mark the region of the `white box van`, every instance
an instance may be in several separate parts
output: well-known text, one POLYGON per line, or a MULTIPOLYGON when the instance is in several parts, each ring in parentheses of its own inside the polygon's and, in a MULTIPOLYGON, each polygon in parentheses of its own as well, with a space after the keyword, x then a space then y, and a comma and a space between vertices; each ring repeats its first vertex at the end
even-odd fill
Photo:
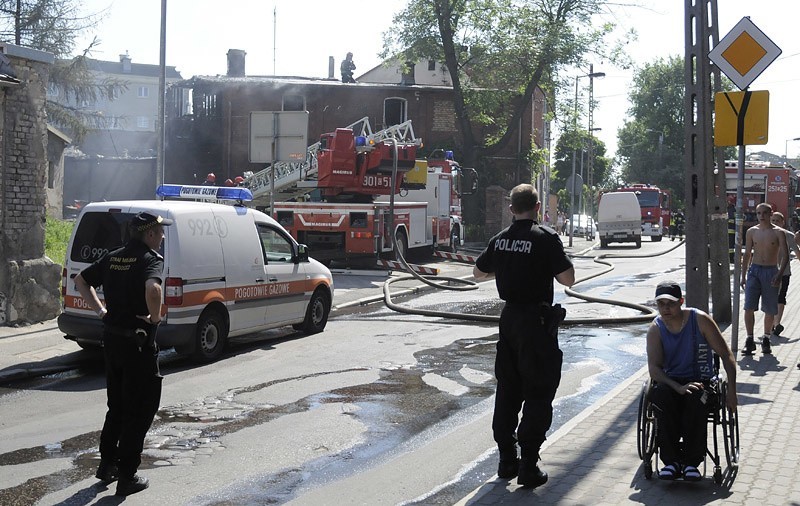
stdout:
MULTIPOLYGON (((162 321, 156 337, 161 348, 174 347, 178 353, 191 355, 199 361, 212 361, 220 356, 228 338, 288 324, 309 334, 324 330, 332 306, 334 287, 330 270, 309 256, 305 246, 299 245, 283 227, 264 213, 238 205, 228 205, 210 202, 167 200, 90 203, 82 210, 69 241, 62 283, 63 311, 58 318, 58 326, 67 339, 75 340, 82 347, 101 344, 102 322, 81 297, 72 279, 103 254, 124 244, 127 238, 127 223, 137 212, 146 211, 174 220, 174 224, 166 228, 161 253, 164 257, 162 321)), ((197 187, 166 185, 159 188, 160 195, 197 194, 197 187)), ((205 189, 205 198, 219 198, 216 191, 246 196, 250 191, 243 188, 205 189)), ((97 294, 103 298, 101 286, 97 294)))
POLYGON ((601 248, 606 248, 610 242, 634 242, 637 248, 641 247, 642 228, 641 223, 641 211, 636 195, 632 192, 610 192, 602 194, 598 206, 598 212, 597 227, 601 248))

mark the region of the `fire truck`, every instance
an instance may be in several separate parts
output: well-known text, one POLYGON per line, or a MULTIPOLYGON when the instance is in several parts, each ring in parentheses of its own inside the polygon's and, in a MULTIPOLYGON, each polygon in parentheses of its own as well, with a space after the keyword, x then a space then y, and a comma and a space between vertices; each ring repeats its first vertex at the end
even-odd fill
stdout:
POLYGON ((639 202, 641 211, 642 233, 643 236, 649 236, 653 242, 657 242, 661 240, 664 235, 669 233, 671 218, 671 196, 670 192, 653 185, 645 184, 630 184, 614 190, 620 192, 625 191, 635 193, 639 202))
MULTIPOLYGON (((772 165, 767 162, 757 161, 745 161, 743 186, 744 198, 742 205, 745 230, 749 227, 757 224, 756 213, 756 206, 764 201, 772 205, 774 211, 781 212, 790 224, 796 208, 796 197, 800 192, 800 185, 793 169, 782 165, 772 165)), ((738 167, 738 160, 725 161, 726 190, 728 201, 735 205, 737 193, 738 167)))
POLYGON ((410 121, 373 133, 367 117, 357 122, 321 136, 320 141, 309 147, 305 163, 276 165, 246 178, 244 183, 253 191, 254 199, 265 199, 274 188, 272 216, 300 242, 307 245, 315 259, 328 263, 333 260, 348 262, 361 258, 407 256, 412 251, 443 249, 454 252, 464 243, 464 228, 461 210, 461 196, 474 192, 477 181, 474 169, 463 168, 453 160, 452 152, 437 150, 426 160, 415 159, 422 140, 415 137, 410 121), (275 171, 275 184, 272 180, 271 170, 275 171), (311 199, 312 192, 318 195, 311 199))

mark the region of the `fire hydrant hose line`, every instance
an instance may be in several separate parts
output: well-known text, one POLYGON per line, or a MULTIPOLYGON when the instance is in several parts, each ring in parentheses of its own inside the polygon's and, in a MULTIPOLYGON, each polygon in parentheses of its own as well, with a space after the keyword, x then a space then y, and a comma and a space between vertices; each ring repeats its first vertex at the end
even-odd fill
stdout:
MULTIPOLYGON (((396 282, 416 279, 432 287, 446 290, 465 291, 477 289, 479 284, 472 280, 450 277, 424 276, 414 272, 400 252, 398 256, 401 263, 410 274, 405 276, 389 279, 383 284, 384 302, 388 308, 401 313, 471 321, 492 322, 499 322, 499 316, 448 312, 423 309, 415 309, 395 304, 392 300, 390 285, 396 282)), ((616 324, 649 322, 658 314, 656 309, 640 304, 614 299, 595 297, 577 292, 571 288, 564 288, 566 295, 590 302, 619 306, 634 309, 642 312, 643 314, 625 317, 606 317, 568 318, 562 322, 560 326, 566 326, 586 324, 616 324)), ((604 259, 611 258, 646 258, 659 256, 670 252, 683 245, 685 241, 681 240, 667 250, 658 253, 642 255, 633 255, 609 253, 597 255, 569 255, 573 258, 591 259, 595 262, 606 266, 606 268, 594 273, 576 280, 573 286, 605 274, 615 269, 614 264, 604 259)))

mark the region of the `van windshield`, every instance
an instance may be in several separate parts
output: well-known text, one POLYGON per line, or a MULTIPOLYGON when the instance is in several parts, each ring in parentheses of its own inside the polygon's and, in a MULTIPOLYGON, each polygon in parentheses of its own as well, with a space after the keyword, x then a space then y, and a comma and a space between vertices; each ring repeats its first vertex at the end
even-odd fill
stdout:
POLYGON ((91 263, 102 257, 107 252, 120 247, 127 241, 127 223, 133 218, 133 213, 109 212, 89 212, 84 214, 79 223, 70 253, 70 259, 75 262, 91 263))

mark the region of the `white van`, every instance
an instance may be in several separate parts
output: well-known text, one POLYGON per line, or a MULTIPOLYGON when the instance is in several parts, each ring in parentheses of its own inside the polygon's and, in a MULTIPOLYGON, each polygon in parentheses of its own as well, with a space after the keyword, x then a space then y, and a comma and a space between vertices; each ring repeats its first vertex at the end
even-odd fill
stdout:
POLYGON ((637 196, 632 192, 610 192, 602 194, 598 206, 598 212, 597 227, 601 248, 607 247, 610 242, 634 242, 637 248, 641 247, 642 228, 641 223, 641 212, 637 196))
MULTIPOLYGON (((101 344, 102 322, 81 297, 72 279, 95 260, 126 242, 127 224, 136 213, 146 211, 174 220, 174 224, 166 228, 161 254, 164 258, 162 322, 158 330, 157 341, 161 348, 174 347, 178 353, 191 355, 199 361, 212 361, 220 356, 228 338, 267 329, 288 325, 308 333, 322 332, 326 324, 333 300, 333 279, 329 269, 309 257, 306 247, 297 243, 286 230, 266 214, 244 207, 241 203, 250 192, 244 188, 223 188, 164 185, 157 190, 161 197, 180 195, 218 200, 225 197, 241 201, 236 206, 210 202, 171 200, 99 202, 86 205, 79 216, 69 241, 62 282, 63 312, 58 318, 58 326, 67 339, 74 340, 83 347, 101 344)), ((101 286, 97 294, 103 299, 101 286)))

